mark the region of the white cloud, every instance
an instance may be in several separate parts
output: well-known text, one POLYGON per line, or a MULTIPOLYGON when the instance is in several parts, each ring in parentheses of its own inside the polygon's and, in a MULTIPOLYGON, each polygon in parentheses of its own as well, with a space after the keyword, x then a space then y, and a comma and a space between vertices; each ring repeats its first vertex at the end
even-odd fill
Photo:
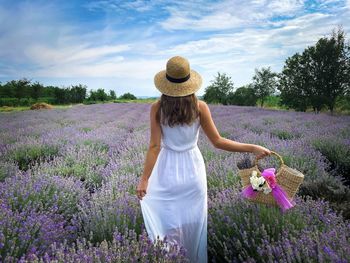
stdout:
POLYGON ((188 17, 172 13, 172 15, 166 20, 159 24, 164 28, 170 30, 177 29, 181 29, 185 30, 188 29, 201 31, 216 30, 228 29, 240 26, 244 23, 244 20, 233 15, 227 12, 219 12, 205 16, 199 19, 192 19, 188 17))
MULTIPOLYGON (((129 45, 102 46, 90 48, 85 45, 71 46, 53 48, 41 45, 34 45, 25 50, 26 56, 34 62, 38 64, 43 67, 53 65, 60 65, 75 62, 83 63, 90 62, 94 63, 96 60, 101 59, 108 55, 110 56, 130 49, 129 45)), ((122 59, 119 55, 118 57, 122 59)))
POLYGON ((272 10, 272 14, 285 15, 289 15, 294 13, 302 9, 304 5, 304 1, 294 0, 285 0, 283 1, 270 1, 266 6, 268 10, 272 10))
POLYGON ((292 16, 303 9, 303 0, 294 0, 280 1, 276 0, 270 1, 234 1, 226 0, 221 2, 209 3, 203 5, 203 3, 196 3, 191 6, 192 10, 197 14, 194 18, 192 13, 184 11, 182 7, 176 8, 170 7, 166 9, 170 12, 170 17, 164 21, 160 22, 160 25, 167 30, 186 29, 199 31, 218 30, 237 29, 246 28, 252 26, 261 26, 264 24, 259 24, 274 16, 292 16))
POLYGON ((149 60, 142 58, 133 60, 131 59, 126 60, 117 58, 116 60, 111 59, 104 61, 86 64, 72 64, 54 65, 50 67, 46 67, 35 71, 35 76, 44 77, 60 77, 64 78, 71 77, 107 77, 130 78, 143 80, 153 78, 153 75, 164 67, 164 60, 149 60))
POLYGON ((128 1, 108 0, 104 0, 100 1, 92 1, 85 4, 84 6, 88 9, 92 11, 102 10, 106 12, 123 12, 129 10, 140 12, 145 12, 150 11, 161 4, 162 4, 162 1, 154 0, 138 0, 128 1))
MULTIPOLYGON (((141 95, 146 95, 146 89, 154 94, 153 77, 158 71, 164 69, 167 60, 174 55, 182 55, 188 58, 191 64, 203 77, 203 88, 199 91, 200 95, 218 71, 225 72, 232 76, 236 86, 249 83, 256 67, 271 66, 274 71, 280 71, 287 57, 313 44, 321 37, 329 34, 334 27, 342 23, 346 33, 350 32, 350 0, 325 12, 317 11, 305 12, 305 1, 269 1, 265 0, 245 1, 225 1, 203 4, 203 1, 143 1, 139 0, 120 3, 108 0, 89 3, 90 10, 103 10, 108 13, 99 28, 90 31, 82 30, 83 25, 65 21, 62 13, 57 13, 54 5, 41 5, 25 2, 16 9, 17 15, 13 15, 14 10, 8 10, 0 7, 0 32, 4 32, 0 44, 0 77, 39 77, 49 79, 81 79, 81 83, 91 83, 95 85, 106 84, 111 78, 121 86, 135 89, 141 95), (128 9, 142 14, 159 11, 158 23, 145 24, 142 28, 132 24, 132 28, 122 27, 114 20, 115 12, 128 9), (103 82, 92 81, 91 78, 100 80, 103 82), (283 19, 275 18, 283 15, 283 19)), ((328 0, 318 1, 320 6, 335 5, 328 0)))
MULTIPOLYGON (((296 18, 283 21, 279 23, 277 28, 252 28, 244 29, 239 32, 213 35, 205 39, 196 40, 173 46, 167 50, 162 51, 165 54, 180 54, 191 58, 191 62, 202 70, 204 75, 212 78, 217 71, 221 71, 230 74, 237 85, 242 85, 250 82, 251 78, 254 73, 254 68, 271 66, 273 70, 280 72, 285 60, 296 52, 301 52, 309 45, 314 45, 320 37, 330 34, 332 29, 345 18, 329 14, 315 13, 313 14, 307 14, 296 18)), ((350 31, 349 23, 343 28, 346 32, 350 31)))
POLYGON ((311 44, 325 33, 330 33, 333 23, 333 19, 329 15, 321 14, 309 14, 304 16, 283 22, 280 28, 264 29, 245 29, 240 32, 228 34, 214 35, 207 39, 203 39, 189 42, 175 46, 163 52, 169 52, 173 54, 178 53, 187 55, 192 54, 203 55, 211 54, 230 53, 235 55, 239 54, 246 57, 252 55, 259 57, 267 54, 271 54, 272 51, 287 48, 299 49, 304 48, 306 44, 311 44), (318 26, 322 23, 322 27, 318 26))

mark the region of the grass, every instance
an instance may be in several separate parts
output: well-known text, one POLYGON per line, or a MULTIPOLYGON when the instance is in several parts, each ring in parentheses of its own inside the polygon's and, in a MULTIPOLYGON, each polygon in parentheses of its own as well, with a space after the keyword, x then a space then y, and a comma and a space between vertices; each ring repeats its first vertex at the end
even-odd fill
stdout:
MULTIPOLYGON (((18 106, 14 107, 10 106, 4 106, 0 107, 0 112, 4 112, 21 111, 30 110, 30 106, 18 106)), ((69 108, 73 106, 78 104, 70 104, 68 105, 51 105, 55 108, 53 109, 69 108)))
POLYGON ((158 99, 156 98, 150 98, 148 99, 143 99, 129 100, 117 99, 112 102, 117 103, 130 103, 128 102, 135 103, 152 103, 156 101, 158 99))
MULTIPOLYGON (((152 103, 156 101, 158 99, 156 98, 147 98, 149 99, 144 99, 128 100, 118 99, 110 101, 106 101, 102 103, 105 103, 148 103, 152 103)), ((0 112, 4 112, 21 111, 30 110, 30 106, 18 106, 14 107, 10 106, 4 106, 0 107, 0 112)), ((78 105, 82 103, 78 103, 78 104, 57 105, 52 105, 54 108, 55 109, 69 108, 75 105, 78 105)))

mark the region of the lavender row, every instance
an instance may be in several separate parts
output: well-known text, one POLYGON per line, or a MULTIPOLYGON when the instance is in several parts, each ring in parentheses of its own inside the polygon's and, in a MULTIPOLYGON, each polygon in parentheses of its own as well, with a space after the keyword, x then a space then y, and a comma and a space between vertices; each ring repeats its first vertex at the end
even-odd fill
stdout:
MULTIPOLYGON (((141 212, 136 194, 136 185, 141 174, 149 140, 149 114, 150 104, 136 104, 115 104, 81 105, 66 109, 18 112, 0 114, 0 200, 3 207, 0 217, 0 253, 2 261, 14 262, 20 259, 35 262, 87 262, 98 261, 109 262, 122 258, 130 261, 150 262, 163 258, 164 262, 184 262, 184 250, 163 251, 152 247, 145 231, 141 212), (115 241, 117 237, 128 241, 122 244, 115 241)), ((248 203, 239 198, 240 186, 237 163, 247 155, 243 153, 232 153, 213 148, 201 129, 198 144, 206 163, 209 201, 208 249, 211 262, 257 262, 288 261, 290 257, 302 263, 306 256, 311 262, 342 261, 349 256, 349 223, 339 211, 347 211, 345 205, 350 200, 349 189, 344 181, 348 167, 346 152, 349 148, 350 120, 348 116, 342 117, 304 113, 264 110, 252 107, 222 106, 210 105, 213 118, 222 136, 241 142, 263 145, 281 154, 286 164, 305 173, 305 182, 297 197, 298 207, 289 215, 283 216, 275 209, 248 203), (331 200, 313 200, 320 196, 320 190, 327 194, 325 198, 331 200)), ((258 162, 264 167, 278 166, 278 159, 269 157, 258 162)))

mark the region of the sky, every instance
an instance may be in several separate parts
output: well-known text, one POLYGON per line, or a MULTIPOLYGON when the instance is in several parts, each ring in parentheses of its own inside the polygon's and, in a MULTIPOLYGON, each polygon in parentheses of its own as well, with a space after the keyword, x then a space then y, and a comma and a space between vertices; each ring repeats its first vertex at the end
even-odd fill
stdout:
POLYGON ((167 60, 174 56, 183 56, 189 60, 191 69, 195 70, 203 77, 203 83, 196 95, 203 95, 206 87, 211 84, 218 72, 225 73, 230 76, 236 88, 251 82, 256 68, 269 67, 276 72, 281 72, 286 59, 297 52, 301 52, 308 46, 314 45, 320 37, 329 37, 333 29, 341 25, 348 39, 350 30, 350 0, 340 1, 328 0, 298 1, 288 0, 252 0, 193 1, 183 0, 147 0, 120 1, 112 0, 81 1, 0 0, 0 79, 2 83, 14 79, 26 78, 43 84, 64 87, 79 84, 87 85, 88 90, 102 88, 106 91, 114 90, 118 96, 128 92, 138 96, 158 96, 162 94, 155 88, 153 80, 155 73, 165 69, 167 60))

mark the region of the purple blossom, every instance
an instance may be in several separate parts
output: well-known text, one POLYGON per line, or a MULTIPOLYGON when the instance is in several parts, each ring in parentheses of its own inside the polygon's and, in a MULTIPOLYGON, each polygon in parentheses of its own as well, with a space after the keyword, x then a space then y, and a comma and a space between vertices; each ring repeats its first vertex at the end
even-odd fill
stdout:
MULTIPOLYGON (((145 231, 138 200, 135 194, 136 186, 142 171, 150 136, 149 117, 150 104, 124 103, 112 104, 78 105, 68 109, 56 109, 48 111, 29 111, 0 114, 0 255, 6 255, 0 261, 37 262, 59 261, 64 262, 123 262, 127 259, 131 262, 186 262, 186 250, 182 247, 171 246, 169 252, 161 247, 168 243, 166 238, 155 247, 145 231)), ((316 262, 345 262, 350 256, 349 237, 350 223, 332 209, 331 203, 321 198, 317 200, 307 197, 296 196, 297 206, 283 216, 278 209, 247 202, 238 195, 241 188, 237 164, 248 155, 254 161, 254 156, 249 153, 233 153, 214 148, 201 128, 198 143, 206 164, 208 184, 208 249, 210 262, 302 262, 306 258, 316 262)), ((348 186, 344 185, 348 163, 350 141, 349 116, 330 116, 326 114, 319 114, 270 110, 248 107, 209 105, 215 123, 222 136, 240 142, 262 145, 280 154, 287 165, 301 171, 305 176, 304 190, 312 191, 312 185, 326 183, 332 188, 339 189, 338 198, 350 203, 347 196, 348 186)), ((278 171, 279 163, 277 158, 269 157, 259 161, 260 168, 275 167, 278 171)))

